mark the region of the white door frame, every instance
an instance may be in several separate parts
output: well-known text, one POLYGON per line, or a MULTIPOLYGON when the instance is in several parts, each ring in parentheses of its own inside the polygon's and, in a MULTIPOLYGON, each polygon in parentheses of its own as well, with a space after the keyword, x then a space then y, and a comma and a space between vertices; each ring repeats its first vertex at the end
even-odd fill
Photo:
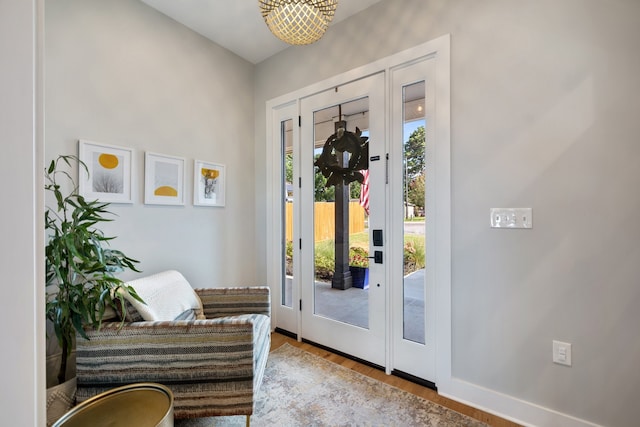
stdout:
MULTIPOLYGON (((267 193, 271 195, 267 200, 267 222, 270 226, 267 236, 267 246, 272 248, 280 245, 282 233, 279 220, 281 212, 281 197, 280 141, 273 141, 273 111, 294 101, 298 106, 301 98, 381 72, 385 73, 387 91, 390 91, 389 79, 393 68, 427 57, 435 61, 435 107, 433 121, 434 155, 434 184, 435 188, 434 209, 436 228, 433 235, 435 252, 434 277, 436 285, 435 341, 436 345, 435 368, 435 384, 451 382, 451 191, 450 164, 450 35, 445 35, 426 43, 379 60, 268 101, 266 105, 266 131, 267 193)), ((278 327, 282 309, 278 305, 282 278, 282 258, 275 256, 267 261, 267 281, 274 295, 273 314, 273 324, 278 327)), ((387 373, 390 373, 392 343, 387 334, 386 363, 387 373)), ((391 312, 391 296, 388 286, 386 290, 387 313, 391 312)), ((391 140, 391 126, 385 125, 387 141, 391 140)), ((391 317, 386 315, 387 331, 391 331, 391 317)), ((387 269, 387 283, 390 279, 391 269, 387 269)), ((300 337, 298 328, 295 332, 300 337)), ((387 123, 390 117, 386 114, 387 123)), ((276 254, 280 252, 267 251, 276 254)))

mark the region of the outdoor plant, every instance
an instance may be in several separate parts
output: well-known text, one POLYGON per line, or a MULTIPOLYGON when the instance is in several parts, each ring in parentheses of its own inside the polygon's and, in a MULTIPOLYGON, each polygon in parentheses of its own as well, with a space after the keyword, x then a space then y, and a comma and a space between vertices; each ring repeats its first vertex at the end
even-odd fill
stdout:
POLYGON ((424 259, 425 255, 424 250, 424 244, 418 244, 415 242, 410 240, 405 242, 403 250, 404 264, 404 274, 406 275, 417 270, 421 269, 425 267, 424 259))
POLYGON ((293 246, 292 241, 286 241, 285 252, 285 274, 288 275, 292 276, 293 274, 293 246))
POLYGON ((355 267, 368 268, 369 266, 369 258, 368 250, 361 247, 353 246, 349 248, 349 266, 355 267))
POLYGON ((315 274, 317 279, 331 280, 334 274, 335 268, 335 260, 333 256, 329 256, 325 254, 319 253, 315 253, 315 274))
POLYGON ((122 288, 141 301, 133 289, 114 275, 128 268, 137 272, 135 265, 138 261, 128 257, 123 252, 109 248, 109 242, 115 237, 107 237, 95 226, 113 219, 106 218, 108 203, 86 200, 78 192, 78 187, 69 172, 74 164, 88 172, 86 165, 77 156, 61 155, 51 162, 45 173, 45 190, 55 198, 55 208, 47 207, 45 214, 45 226, 47 234, 46 252, 46 318, 52 322, 57 340, 63 353, 57 377, 59 383, 64 383, 68 357, 71 353, 75 331, 88 340, 82 326, 87 325, 100 328, 105 309, 110 306, 115 308, 117 303, 121 311, 126 313, 124 298, 117 290, 122 288), (72 188, 68 194, 63 189, 72 188))

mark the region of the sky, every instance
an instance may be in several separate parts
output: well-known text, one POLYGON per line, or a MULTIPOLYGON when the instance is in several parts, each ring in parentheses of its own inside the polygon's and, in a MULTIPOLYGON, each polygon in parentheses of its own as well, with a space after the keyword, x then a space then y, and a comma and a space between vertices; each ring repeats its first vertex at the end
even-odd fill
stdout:
POLYGON ((420 120, 415 120, 410 122, 406 122, 404 126, 404 138, 405 142, 409 139, 410 135, 419 127, 425 125, 425 120, 423 119, 418 119, 420 120))

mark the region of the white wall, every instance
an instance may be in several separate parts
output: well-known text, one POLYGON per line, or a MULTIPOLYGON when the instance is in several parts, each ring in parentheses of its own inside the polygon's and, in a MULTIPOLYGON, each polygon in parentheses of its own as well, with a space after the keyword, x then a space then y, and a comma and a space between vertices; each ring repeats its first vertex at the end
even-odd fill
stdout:
POLYGON ((0 241, 0 268, 2 272, 2 284, 0 340, 3 344, 0 360, 3 367, 3 384, 0 388, 0 412, 4 423, 19 426, 44 426, 44 329, 37 326, 44 324, 43 231, 41 225, 43 209, 41 169, 37 161, 42 161, 41 115, 37 114, 37 101, 40 97, 36 65, 38 39, 36 29, 37 10, 42 6, 40 1, 2 0, 0 4, 0 98, 0 141, 3 153, 3 160, 0 175, 3 185, 3 207, 0 211, 2 234, 0 241))
MULTIPOLYGON (((118 236, 112 246, 141 261, 140 267, 146 275, 167 269, 179 269, 195 287, 256 284, 254 243, 255 227, 253 128, 253 65, 207 40, 140 2, 129 0, 57 0, 46 3, 45 73, 46 77, 46 161, 60 154, 77 153, 77 139, 85 139, 107 144, 131 147, 135 150, 135 170, 134 205, 112 205, 116 220, 104 228, 107 234, 118 236), (186 158, 186 206, 171 206, 144 205, 144 151, 186 158), (227 173, 226 208, 193 207, 193 159, 225 164, 227 173)), ((124 278, 136 276, 125 273, 124 278)))
MULTIPOLYGON (((583 0, 516 2, 509 0, 384 0, 350 19, 332 26, 322 40, 312 46, 291 48, 259 64, 256 69, 255 110, 257 207, 265 206, 265 101, 448 33, 451 37, 452 220, 453 376, 479 387, 591 422, 609 426, 631 426, 637 422, 634 403, 640 383, 637 367, 640 345, 636 331, 640 321, 640 289, 637 284, 640 273, 640 223, 636 220, 640 207, 640 143, 640 98, 636 95, 640 73, 640 3, 636 0, 583 0), (488 210, 492 207, 533 207, 533 230, 490 230, 488 210), (550 359, 553 339, 573 343, 573 368, 554 365, 550 359)), ((256 226, 263 249, 259 257, 262 277, 266 274, 265 222, 258 216, 256 226)), ((509 414, 527 421, 525 412, 509 414)))

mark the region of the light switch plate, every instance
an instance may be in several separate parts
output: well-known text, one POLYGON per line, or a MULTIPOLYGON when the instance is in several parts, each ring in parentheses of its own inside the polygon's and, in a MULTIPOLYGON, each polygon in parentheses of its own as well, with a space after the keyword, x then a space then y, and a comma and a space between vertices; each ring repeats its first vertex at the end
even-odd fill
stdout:
POLYGON ((532 208, 490 208, 490 223, 492 228, 515 228, 528 229, 532 228, 532 208))
POLYGON ((572 366, 572 356, 571 351, 572 347, 571 343, 562 342, 554 340, 552 343, 553 345, 553 362, 559 364, 568 366, 572 366))

